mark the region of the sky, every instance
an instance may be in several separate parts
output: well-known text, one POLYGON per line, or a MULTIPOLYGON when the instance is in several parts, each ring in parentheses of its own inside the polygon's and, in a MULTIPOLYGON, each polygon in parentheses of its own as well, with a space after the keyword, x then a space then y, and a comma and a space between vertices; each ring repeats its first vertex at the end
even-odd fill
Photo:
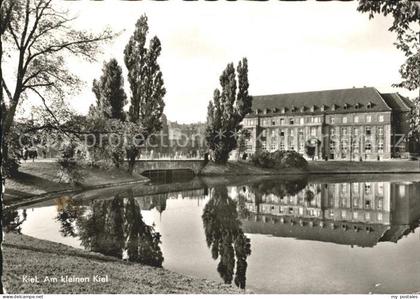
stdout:
MULTIPOLYGON (((87 82, 81 93, 68 101, 76 110, 84 114, 95 100, 91 87, 92 79, 100 77, 103 62, 115 57, 126 72, 123 60, 123 50, 134 30, 136 20, 144 13, 148 16, 150 29, 149 38, 156 34, 162 42, 162 52, 159 60, 167 92, 164 99, 166 104, 165 113, 169 120, 184 123, 205 121, 208 103, 212 98, 214 89, 219 87, 219 77, 228 62, 236 63, 243 57, 248 57, 249 69, 250 95, 258 95, 370 86, 376 87, 380 92, 399 92, 407 97, 416 95, 405 90, 392 88, 392 84, 400 81, 399 68, 405 59, 402 53, 394 47, 395 34, 387 31, 393 19, 378 16, 369 21, 368 15, 357 12, 357 2, 317 2, 313 1, 297 2, 272 1, 266 2, 240 1, 236 2, 132 1, 120 1, 116 0, 94 1, 83 0, 59 2, 74 15, 79 15, 74 26, 96 32, 102 30, 107 26, 121 34, 104 48, 102 54, 97 54, 97 63, 69 60, 69 68, 87 82)), ((127 91, 129 97, 128 83, 126 79, 127 91)))

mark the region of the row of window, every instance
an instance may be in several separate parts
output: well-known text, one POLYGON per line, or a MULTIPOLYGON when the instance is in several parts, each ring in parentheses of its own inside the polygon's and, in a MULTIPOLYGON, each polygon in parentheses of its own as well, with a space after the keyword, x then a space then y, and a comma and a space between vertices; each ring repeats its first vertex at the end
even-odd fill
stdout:
MULTIPOLYGON (((342 136, 348 137, 348 135, 359 137, 363 130, 359 127, 353 127, 355 128, 346 127, 336 128, 332 127, 334 128, 330 128, 330 136, 335 137, 339 132, 341 137, 342 136)), ((262 133, 262 137, 267 137, 267 132, 271 132, 271 137, 276 137, 278 136, 283 137, 287 134, 289 136, 295 136, 295 129, 289 128, 291 129, 283 129, 263 130, 262 133)), ((369 136, 373 135, 373 129, 375 129, 375 132, 378 138, 383 138, 384 134, 384 127, 380 126, 365 126, 363 132, 365 136, 369 136)), ((318 127, 309 127, 309 136, 317 136, 318 127)), ((298 128, 297 131, 298 136, 303 137, 305 128, 298 128)))
MULTIPOLYGON (((360 123, 364 121, 364 122, 369 123, 373 122, 373 120, 372 115, 366 115, 365 117, 357 115, 353 117, 351 116, 347 116, 339 117, 333 116, 329 117, 329 123, 332 124, 340 123, 340 121, 344 124, 351 122, 356 123, 360 123)), ((379 114, 377 120, 379 122, 384 122, 385 120, 384 115, 379 114)))
MULTIPOLYGON (((318 124, 322 122, 322 118, 318 116, 311 116, 309 117, 301 117, 296 118, 292 117, 288 118, 275 117, 269 118, 265 118, 261 119, 261 125, 265 127, 271 126, 286 125, 293 125, 297 124, 301 125, 308 124, 318 124)), ((357 115, 355 116, 345 116, 341 117, 335 116, 330 116, 328 119, 328 123, 332 124, 343 123, 343 124, 350 123, 359 123, 363 122, 370 123, 374 121, 372 115, 361 116, 357 115)), ((257 126, 257 119, 253 118, 245 118, 243 124, 246 126, 257 126)), ((377 120, 379 122, 384 122, 385 120, 384 115, 379 114, 377 120)))

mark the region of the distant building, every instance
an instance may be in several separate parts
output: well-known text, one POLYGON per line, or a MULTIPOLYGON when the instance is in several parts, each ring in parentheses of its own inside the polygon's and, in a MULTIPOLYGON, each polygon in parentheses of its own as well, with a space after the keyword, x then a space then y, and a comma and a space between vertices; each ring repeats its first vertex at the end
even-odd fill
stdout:
POLYGON ((204 141, 205 131, 205 123, 201 123, 183 124, 176 122, 168 122, 168 129, 170 149, 172 153, 176 153, 188 156, 201 156, 206 150, 204 141))
POLYGON ((409 121, 410 113, 414 106, 412 102, 396 93, 380 93, 373 87, 344 89, 271 95, 253 97, 252 112, 246 116, 243 122, 244 127, 250 131, 250 137, 247 141, 247 153, 254 153, 261 150, 273 151, 278 150, 293 150, 305 155, 305 146, 315 146, 315 159, 350 160, 387 159, 406 155, 408 150, 407 142, 401 138, 409 132, 409 121))

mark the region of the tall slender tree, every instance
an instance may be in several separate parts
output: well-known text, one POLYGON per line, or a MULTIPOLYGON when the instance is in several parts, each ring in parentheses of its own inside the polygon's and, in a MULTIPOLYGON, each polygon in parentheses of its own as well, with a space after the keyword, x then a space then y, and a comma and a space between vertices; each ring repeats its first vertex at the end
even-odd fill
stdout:
MULTIPOLYGON (((161 44, 159 39, 155 35, 150 41, 148 47, 146 47, 147 36, 149 29, 147 15, 142 15, 136 23, 135 30, 126 47, 124 53, 125 64, 128 71, 128 79, 131 91, 130 106, 128 116, 130 122, 136 123, 140 127, 141 133, 140 143, 145 142, 150 135, 160 130, 162 126, 162 115, 165 104, 163 100, 166 91, 161 70, 157 60, 161 52, 161 44)), ((133 171, 135 159, 139 152, 139 144, 135 144, 127 148, 127 153, 129 160, 129 173, 133 171)))
POLYGON ((226 163, 229 157, 229 153, 238 146, 238 141, 240 134, 241 127, 241 122, 246 115, 251 112, 252 98, 248 92, 249 85, 248 78, 248 66, 247 59, 243 58, 238 64, 237 69, 237 79, 233 63, 229 63, 220 77, 221 90, 217 89, 214 92, 213 101, 209 101, 206 131, 206 141, 209 148, 213 153, 214 157, 216 163, 226 163))
POLYGON ((123 121, 127 118, 123 109, 126 103, 127 98, 124 89, 124 81, 121 68, 118 64, 117 60, 113 58, 109 62, 105 62, 102 71, 103 73, 99 80, 94 79, 92 89, 96 97, 96 106, 92 108, 98 116, 110 119, 117 119, 123 121))

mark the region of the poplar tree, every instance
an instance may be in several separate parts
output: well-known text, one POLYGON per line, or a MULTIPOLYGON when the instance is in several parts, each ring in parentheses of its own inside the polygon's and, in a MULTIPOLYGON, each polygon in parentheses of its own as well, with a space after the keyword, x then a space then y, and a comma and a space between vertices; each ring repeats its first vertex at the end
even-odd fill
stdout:
POLYGON ((91 109, 96 113, 98 117, 102 117, 108 119, 117 119, 123 121, 125 120, 125 113, 123 108, 127 102, 126 97, 127 99, 124 89, 124 81, 121 68, 118 64, 117 60, 113 58, 109 62, 105 62, 103 68, 103 73, 99 80, 94 79, 92 89, 96 97, 96 106, 91 109))
POLYGON ((216 163, 221 164, 226 163, 229 157, 229 153, 237 147, 241 129, 241 123, 246 114, 251 113, 252 99, 248 92, 249 85, 248 78, 248 66, 247 59, 243 58, 238 64, 236 71, 233 63, 229 63, 220 77, 220 81, 221 89, 214 90, 213 101, 209 101, 206 130, 206 140, 208 147, 212 152, 216 163))
POLYGON ((149 42, 148 47, 146 46, 147 36, 149 29, 147 15, 142 15, 136 24, 134 32, 124 50, 124 59, 128 72, 128 79, 131 91, 130 106, 128 116, 129 121, 138 125, 141 137, 139 143, 131 145, 127 149, 127 155, 129 159, 129 173, 133 171, 136 156, 139 154, 139 146, 143 144, 149 136, 158 131, 162 128, 162 117, 164 106, 163 98, 166 92, 161 70, 157 60, 160 55, 161 49, 161 44, 159 39, 155 35, 149 42))

